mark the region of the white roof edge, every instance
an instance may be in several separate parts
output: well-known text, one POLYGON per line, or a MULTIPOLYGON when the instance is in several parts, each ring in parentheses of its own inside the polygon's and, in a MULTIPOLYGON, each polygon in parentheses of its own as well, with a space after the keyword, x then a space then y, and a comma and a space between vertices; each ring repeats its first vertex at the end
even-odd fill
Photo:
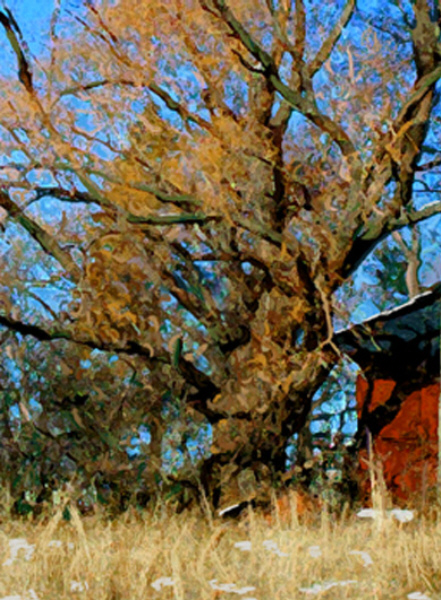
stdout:
POLYGON ((351 329, 359 325, 363 325, 375 320, 381 317, 386 317, 390 316, 406 307, 412 306, 414 304, 420 299, 429 295, 433 293, 433 290, 426 290, 426 291, 414 297, 410 300, 405 303, 391 309, 378 313, 359 323, 354 323, 345 328, 338 331, 334 333, 335 336, 351 329))

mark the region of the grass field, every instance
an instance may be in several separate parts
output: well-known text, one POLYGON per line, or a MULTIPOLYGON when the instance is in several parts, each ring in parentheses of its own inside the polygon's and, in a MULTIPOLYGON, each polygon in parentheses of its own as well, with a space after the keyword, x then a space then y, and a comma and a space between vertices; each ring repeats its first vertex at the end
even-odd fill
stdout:
POLYGON ((275 512, 272 522, 252 510, 243 519, 227 521, 196 511, 171 516, 163 506, 153 514, 139 514, 133 509, 111 523, 98 514, 85 518, 72 508, 70 522, 62 519, 62 505, 52 516, 33 521, 14 520, 3 517, 0 532, 0 600, 61 600, 74 597, 95 600, 146 600, 150 599, 209 600, 239 597, 243 600, 290 600, 310 598, 370 600, 384 599, 441 600, 441 518, 434 509, 430 519, 407 512, 367 511, 350 514, 346 511, 338 517, 330 515, 325 507, 306 524, 298 521, 295 506, 291 506, 290 514, 275 512))

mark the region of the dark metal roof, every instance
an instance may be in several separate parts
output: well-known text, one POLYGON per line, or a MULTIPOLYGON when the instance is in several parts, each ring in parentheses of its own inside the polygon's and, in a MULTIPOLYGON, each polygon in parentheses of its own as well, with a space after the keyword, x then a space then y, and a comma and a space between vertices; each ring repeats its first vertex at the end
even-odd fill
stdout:
POLYGON ((407 303, 369 318, 362 323, 336 333, 333 339, 338 347, 364 369, 372 371, 376 376, 391 377, 396 380, 406 376, 406 372, 413 371, 424 372, 429 380, 440 376, 441 285, 439 282, 407 303))

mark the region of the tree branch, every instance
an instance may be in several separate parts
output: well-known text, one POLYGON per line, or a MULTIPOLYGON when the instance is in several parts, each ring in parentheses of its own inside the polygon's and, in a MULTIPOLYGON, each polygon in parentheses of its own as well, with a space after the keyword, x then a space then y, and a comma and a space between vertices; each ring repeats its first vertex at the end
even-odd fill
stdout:
POLYGON ((295 48, 294 46, 295 54, 295 59, 298 61, 302 61, 304 57, 306 37, 306 14, 303 0, 295 0, 295 48))
MULTIPOLYGON (((405 44, 409 43, 409 38, 403 35, 396 31, 392 31, 383 23, 379 21, 377 13, 374 18, 373 18, 366 14, 357 7, 357 13, 360 18, 370 26, 392 37, 397 43, 401 44, 405 44)), ((403 19, 406 23, 410 30, 412 28, 410 23, 405 19, 405 12, 401 9, 403 19)), ((397 4, 394 5, 398 8, 400 8, 397 4)))
MULTIPOLYGON (((155 355, 150 345, 143 345, 135 341, 128 341, 122 344, 114 343, 106 343, 96 340, 76 338, 72 332, 54 329, 49 330, 37 325, 28 324, 8 316, 0 315, 0 325, 18 333, 25 337, 30 336, 40 341, 45 342, 63 340, 107 352, 118 354, 134 355, 142 357, 148 367, 152 368, 159 363, 172 364, 171 355, 162 349, 155 355)), ((196 365, 179 355, 177 366, 185 381, 196 388, 198 392, 190 396, 191 402, 189 403, 207 417, 210 422, 215 422, 223 416, 208 408, 207 403, 221 391, 205 373, 197 369, 196 365)))
MULTIPOLYGON (((159 215, 139 216, 128 213, 127 220, 129 223, 141 225, 156 225, 187 224, 196 224, 214 221, 222 221, 223 217, 219 215, 206 215, 202 213, 184 213, 173 215, 159 215)), ((36 195, 34 201, 46 196, 52 196, 64 201, 75 202, 81 202, 89 204, 98 203, 96 199, 89 194, 75 190, 71 191, 62 188, 52 187, 43 188, 39 187, 35 189, 36 195)), ((130 188, 150 193, 165 203, 190 202, 198 202, 190 196, 169 196, 147 185, 129 185, 130 188)))
MULTIPOLYGON (((146 83, 142 85, 158 96, 166 105, 169 109, 179 114, 183 121, 192 122, 196 124, 203 129, 212 133, 213 129, 210 123, 198 115, 191 112, 183 105, 172 98, 168 92, 155 83, 146 83)), ((140 83, 127 79, 115 79, 117 80, 102 79, 88 84, 73 86, 66 88, 59 93, 58 99, 64 96, 72 95, 78 92, 83 92, 111 85, 123 85, 133 87, 140 87, 140 83)), ((59 101, 57 99, 54 104, 59 101)))
MULTIPOLYGON (((62 250, 55 240, 38 225, 28 218, 18 206, 11 200, 7 194, 0 192, 0 205, 32 235, 45 251, 59 261, 61 265, 69 271, 76 281, 80 280, 82 273, 66 251, 62 250)), ((192 214, 140 217, 130 214, 126 217, 128 222, 143 225, 160 225, 202 223, 214 220, 218 221, 224 218, 220 216, 208 216, 192 214)), ((214 314, 212 305, 207 310, 201 302, 195 303, 187 292, 178 288, 171 274, 164 270, 163 275, 169 282, 171 287, 170 291, 184 307, 208 327, 213 326, 206 318, 207 313, 214 314)), ((57 188, 42 188, 39 192, 43 195, 53 195, 64 200, 73 201, 72 193, 66 190, 57 188)), ((86 193, 80 193, 81 202, 92 203, 97 201, 86 193)))
MULTIPOLYGON (((243 26, 236 18, 234 14, 224 0, 213 0, 213 3, 219 12, 223 20, 227 23, 234 34, 254 57, 261 63, 266 72, 274 72, 275 67, 271 56, 255 42, 243 26)), ((201 4, 206 5, 205 0, 201 4)))
POLYGON ((174 100, 168 93, 155 83, 153 83, 148 86, 151 91, 162 99, 169 109, 178 113, 181 118, 185 121, 193 122, 203 129, 212 132, 213 129, 210 123, 201 117, 190 112, 185 106, 174 100))
POLYGON ((395 218, 387 217, 380 217, 368 227, 369 228, 355 240, 349 253, 345 265, 342 270, 341 275, 345 278, 349 277, 382 240, 395 231, 397 231, 407 226, 416 224, 436 215, 441 214, 441 201, 437 201, 429 204, 419 210, 403 210, 400 216, 395 218))
POLYGON ((437 157, 439 158, 433 159, 433 160, 423 164, 416 167, 416 171, 428 171, 441 165, 441 157, 437 157))
POLYGON ((424 97, 434 86, 441 77, 441 64, 432 71, 423 76, 415 82, 414 91, 403 106, 394 122, 394 127, 397 129, 401 127, 407 120, 411 118, 412 112, 418 105, 424 97))
POLYGON ((163 215, 139 216, 131 215, 127 217, 127 222, 142 225, 156 225, 187 224, 196 224, 205 223, 213 221, 218 222, 222 221, 225 217, 218 215, 206 215, 202 213, 196 213, 192 214, 186 213, 174 215, 163 215))
POLYGON ((79 281, 82 274, 81 270, 72 259, 69 253, 62 249, 52 236, 31 219, 25 215, 21 208, 12 201, 8 194, 0 190, 0 206, 6 210, 10 217, 20 224, 39 244, 46 253, 56 259, 63 268, 67 271, 74 281, 79 281))
POLYGON ((416 224, 436 215, 441 214, 441 201, 435 201, 425 206, 419 210, 404 211, 397 219, 390 219, 387 225, 388 233, 398 230, 406 226, 416 224))
POLYGON ((26 45, 18 25, 10 11, 6 8, 3 8, 4 12, 0 11, 0 22, 4 28, 10 44, 17 58, 18 66, 18 78, 29 94, 33 95, 34 93, 32 74, 29 64, 25 56, 23 48, 26 45))
MULTIPOLYGON (((205 215, 202 213, 185 213, 174 215, 163 215, 142 217, 133 214, 126 211, 126 218, 128 222, 141 225, 163 225, 192 223, 199 224, 203 224, 209 222, 221 222, 225 218, 220 215, 205 215)), ((254 219, 231 214, 230 217, 234 224, 262 238, 280 248, 284 240, 282 235, 274 231, 269 227, 261 223, 254 219)), ((74 202, 80 201, 87 203, 94 203, 101 206, 100 200, 91 194, 84 192, 71 191, 60 188, 51 187, 53 188, 36 188, 39 192, 40 196, 47 195, 51 195, 65 201, 74 202), (79 200, 75 199, 77 195, 79 200)), ((133 188, 149 192, 159 199, 166 198, 166 201, 173 202, 172 196, 168 196, 148 186, 140 185, 133 188)), ((287 251, 294 255, 297 253, 297 245, 293 242, 287 242, 287 251)), ((190 196, 185 196, 186 202, 200 204, 197 198, 190 196)), ((180 195, 179 200, 183 201, 185 197, 180 195)), ((106 207, 110 204, 107 200, 106 207)), ((106 177, 103 173, 102 177, 106 177)))
POLYGON ((353 13, 356 4, 355 0, 349 0, 345 6, 338 22, 333 29, 328 37, 323 44, 315 57, 308 66, 308 73, 311 80, 318 71, 328 59, 332 51, 340 38, 342 33, 349 21, 353 13))
POLYGON ((432 71, 439 59, 437 45, 438 45, 439 31, 438 23, 432 19, 432 2, 429 0, 415 0, 412 4, 415 20, 415 25, 411 30, 414 54, 414 59, 418 77, 420 79, 432 71))
MULTIPOLYGON (((377 234, 381 235, 382 228, 389 218, 398 214, 403 207, 407 207, 411 202, 416 171, 424 170, 425 166, 419 167, 417 163, 423 150, 433 106, 433 96, 436 83, 441 79, 441 63, 438 47, 439 28, 431 16, 431 8, 427 0, 416 0, 413 4, 416 22, 412 30, 412 37, 417 78, 407 100, 403 104, 388 133, 384 135, 377 148, 370 168, 365 171, 369 174, 365 177, 366 197, 370 206, 374 207, 386 184, 392 179, 396 180, 397 188, 393 202, 388 208, 388 214, 374 220, 368 228, 369 234, 375 238, 377 234), (382 178, 378 168, 382 160, 385 166, 382 178), (377 172, 376 178, 371 178, 370 172, 377 172)), ((425 165, 431 167, 433 162, 425 165)))
MULTIPOLYGON (((295 91, 282 82, 272 57, 259 46, 236 18, 224 0, 213 0, 213 3, 219 12, 218 16, 226 22, 232 32, 252 55, 262 64, 264 72, 263 74, 272 88, 280 93, 283 98, 298 111, 303 114, 322 130, 328 133, 334 142, 339 146, 342 153, 346 156, 355 155, 355 147, 344 129, 326 115, 321 114, 310 91, 309 97, 305 99, 299 92, 295 91)), ((206 0, 200 0, 203 8, 213 14, 212 10, 208 8, 206 0)), ((353 4, 354 0, 350 0, 349 5, 353 4)))

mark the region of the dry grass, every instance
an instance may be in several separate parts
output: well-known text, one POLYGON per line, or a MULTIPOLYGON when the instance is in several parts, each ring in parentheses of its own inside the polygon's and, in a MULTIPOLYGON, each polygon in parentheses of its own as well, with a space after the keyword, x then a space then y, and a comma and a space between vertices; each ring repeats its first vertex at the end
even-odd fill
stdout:
POLYGON ((325 506, 314 523, 299 523, 295 509, 291 505, 289 525, 286 512, 276 511, 271 526, 263 516, 251 511, 245 520, 226 522, 210 519, 196 511, 179 515, 168 515, 165 509, 154 515, 138 515, 133 509, 111 524, 98 516, 82 518, 73 508, 71 522, 62 521, 61 509, 48 520, 35 523, 4 519, 0 534, 0 600, 60 600, 74 597, 95 600, 143 600, 147 599, 210 600, 232 598, 235 594, 246 600, 290 600, 316 597, 330 599, 441 599, 441 517, 429 521, 422 516, 403 523, 381 511, 375 520, 344 514, 338 519, 329 515, 325 506))

